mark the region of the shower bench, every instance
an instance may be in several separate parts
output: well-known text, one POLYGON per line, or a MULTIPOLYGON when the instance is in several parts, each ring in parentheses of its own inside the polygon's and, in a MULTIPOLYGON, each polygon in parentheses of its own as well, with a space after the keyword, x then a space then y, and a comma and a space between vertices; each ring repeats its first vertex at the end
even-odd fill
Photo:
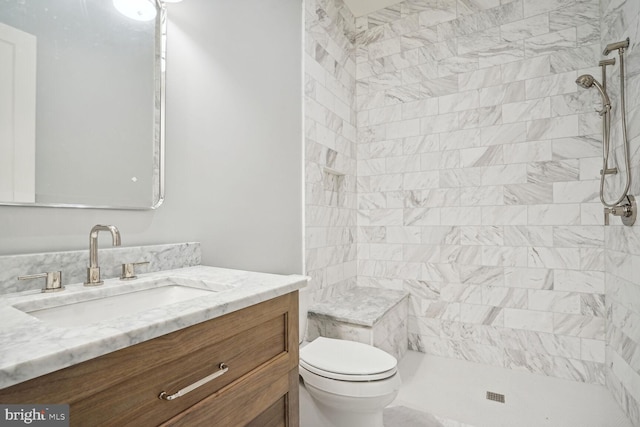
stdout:
POLYGON ((311 341, 320 336, 339 339, 346 339, 375 346, 387 352, 400 360, 408 348, 408 332, 407 327, 408 305, 408 292, 403 291, 366 287, 356 287, 334 295, 329 298, 312 304, 309 309, 308 320, 307 339, 311 341))

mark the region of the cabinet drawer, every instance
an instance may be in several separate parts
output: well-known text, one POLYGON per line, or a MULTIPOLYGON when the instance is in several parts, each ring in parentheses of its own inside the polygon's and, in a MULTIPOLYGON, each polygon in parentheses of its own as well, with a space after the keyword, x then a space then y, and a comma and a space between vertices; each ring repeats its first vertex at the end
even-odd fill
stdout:
POLYGON ((293 374, 298 381, 297 369, 289 370, 289 362, 282 355, 275 358, 233 384, 208 397, 165 423, 160 427, 188 427, 197 426, 238 427, 255 424, 252 420, 265 421, 265 417, 271 418, 270 423, 276 418, 276 425, 289 426, 297 426, 297 420, 290 420, 287 406, 291 400, 297 403, 296 399, 290 399, 289 390, 290 379, 293 374), (276 415, 273 411, 280 411, 276 415))
POLYGON ((156 425, 184 410, 236 380, 252 370, 286 351, 286 324, 284 314, 273 319, 218 343, 134 377, 98 394, 73 404, 71 408, 71 420, 83 420, 81 425, 110 426, 121 426, 132 422, 139 425, 156 425), (171 401, 162 400, 157 397, 162 391, 172 394, 219 370, 219 365, 224 362, 228 367, 228 371, 222 375, 183 396, 171 401))

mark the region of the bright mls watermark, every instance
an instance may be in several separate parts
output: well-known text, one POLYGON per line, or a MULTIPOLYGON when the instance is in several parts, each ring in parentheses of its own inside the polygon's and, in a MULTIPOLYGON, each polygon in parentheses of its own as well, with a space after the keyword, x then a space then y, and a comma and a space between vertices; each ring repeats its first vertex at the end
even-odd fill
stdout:
POLYGON ((69 405, 60 404, 44 405, 27 404, 19 405, 12 405, 0 404, 0 426, 26 426, 49 427, 69 427, 69 405))

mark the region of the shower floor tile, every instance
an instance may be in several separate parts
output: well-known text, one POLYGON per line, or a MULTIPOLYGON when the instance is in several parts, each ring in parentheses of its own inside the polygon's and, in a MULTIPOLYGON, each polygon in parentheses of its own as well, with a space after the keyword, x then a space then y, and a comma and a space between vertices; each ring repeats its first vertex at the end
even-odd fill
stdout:
POLYGON ((384 426, 387 427, 475 427, 468 424, 441 418, 428 413, 402 406, 392 406, 385 409, 384 414, 384 426))
POLYGON ((426 355, 409 350, 399 364, 403 384, 397 398, 385 412, 385 427, 579 427, 633 427, 604 386, 586 384, 469 362, 426 355), (505 394, 505 404, 486 399, 486 391, 505 394))

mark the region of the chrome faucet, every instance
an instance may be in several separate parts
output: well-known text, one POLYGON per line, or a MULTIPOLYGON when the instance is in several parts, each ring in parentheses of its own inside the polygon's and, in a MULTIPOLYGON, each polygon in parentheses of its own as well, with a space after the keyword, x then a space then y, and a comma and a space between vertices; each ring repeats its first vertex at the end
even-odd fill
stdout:
POLYGON ((87 269, 87 281, 83 284, 86 286, 96 286, 101 285, 104 283, 100 278, 100 269, 98 263, 98 235, 99 231, 108 231, 112 234, 113 246, 120 246, 121 244, 120 232, 114 225, 96 225, 91 229, 90 236, 90 263, 87 269))

